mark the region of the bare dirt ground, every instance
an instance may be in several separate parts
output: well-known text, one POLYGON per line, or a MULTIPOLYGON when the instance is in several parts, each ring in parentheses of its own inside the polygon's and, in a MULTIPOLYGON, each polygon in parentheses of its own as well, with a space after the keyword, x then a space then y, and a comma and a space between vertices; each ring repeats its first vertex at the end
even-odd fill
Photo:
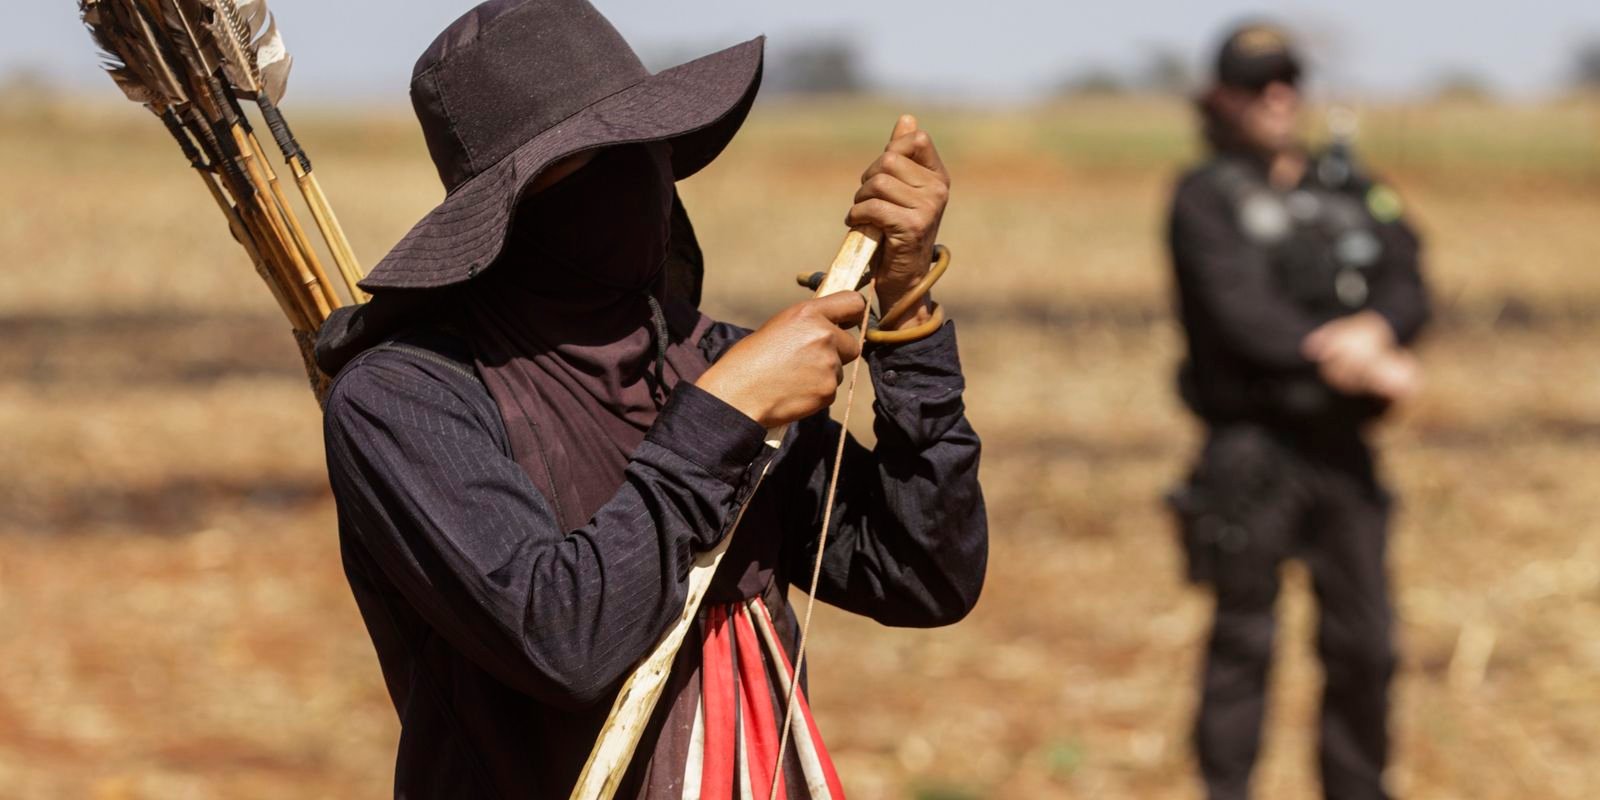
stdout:
MULTIPOLYGON (((375 798, 387 795, 397 725, 339 566, 317 414, 284 326, 184 164, 135 108, 41 108, 0 113, 0 337, 0 798, 375 798)), ((960 326, 972 418, 986 440, 984 474, 994 535, 989 582, 976 613, 951 630, 906 632, 829 612, 815 627, 813 701, 854 798, 1196 798, 1186 735, 1208 600, 1184 585, 1159 494, 1183 471, 1196 435, 1169 390, 1180 342, 1168 310, 1160 231, 1165 193, 1189 132, 1181 107, 1134 102, 1001 115, 933 115, 957 181, 944 236, 959 260, 940 294, 960 326)), ((1600 380, 1595 341, 1600 332, 1600 161, 1595 108, 1430 110, 1375 117, 1372 152, 1390 166, 1427 236, 1440 322, 1423 350, 1431 381, 1424 397, 1383 431, 1387 470, 1405 499, 1393 543, 1405 658, 1397 689, 1395 788, 1413 798, 1589 798, 1600 792, 1600 473, 1600 380)), ((784 277, 830 257, 853 181, 892 119, 886 108, 768 107, 718 165, 684 187, 712 265, 707 310, 750 325, 795 298, 784 277)), ((373 261, 439 194, 420 144, 402 121, 322 118, 301 131, 362 255, 373 261)), ((1313 797, 1316 667, 1310 644, 1313 614, 1301 574, 1292 570, 1260 797, 1313 797)))

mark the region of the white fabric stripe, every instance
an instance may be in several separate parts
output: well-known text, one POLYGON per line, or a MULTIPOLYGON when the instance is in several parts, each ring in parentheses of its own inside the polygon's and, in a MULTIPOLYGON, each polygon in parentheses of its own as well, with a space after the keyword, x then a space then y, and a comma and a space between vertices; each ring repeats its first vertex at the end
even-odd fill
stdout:
MULTIPOLYGON (((736 750, 738 762, 737 779, 740 800, 754 800, 749 771, 749 754, 746 746, 745 725, 744 714, 736 714, 736 750)), ((736 675, 734 686, 738 687, 738 680, 736 675)), ((736 687, 735 697, 739 692, 736 687)))
MULTIPOLYGON (((811 735, 811 720, 805 713, 806 707, 801 705, 791 724, 799 729, 791 732, 796 755, 800 760, 809 796, 813 800, 832 800, 825 772, 817 752, 817 746, 811 735)), ((790 688, 791 678, 775 631, 759 597, 749 598, 740 611, 748 615, 766 646, 778 676, 782 693, 787 698, 790 688)), ((797 703, 800 695, 796 692, 797 703)))
POLYGON ((699 800, 701 792, 705 751, 705 742, 704 699, 702 690, 702 696, 696 707, 683 780, 682 800, 699 800))

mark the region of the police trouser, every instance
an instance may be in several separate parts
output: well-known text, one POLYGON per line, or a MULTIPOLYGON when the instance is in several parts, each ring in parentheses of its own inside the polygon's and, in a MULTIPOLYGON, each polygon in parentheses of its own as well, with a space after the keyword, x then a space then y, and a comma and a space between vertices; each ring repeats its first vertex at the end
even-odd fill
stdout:
POLYGON ((1193 579, 1210 583, 1217 599, 1195 732, 1199 763, 1212 800, 1248 797, 1249 777, 1258 752, 1273 639, 1280 566, 1287 557, 1302 558, 1312 578, 1319 612, 1317 642, 1325 677, 1320 726, 1320 767, 1325 797, 1346 800, 1386 797, 1380 781, 1386 763, 1388 690, 1396 659, 1391 637, 1392 617, 1385 563, 1389 501, 1376 476, 1371 452, 1356 433, 1309 442, 1243 423, 1212 429, 1187 493, 1189 504, 1180 503, 1193 579))

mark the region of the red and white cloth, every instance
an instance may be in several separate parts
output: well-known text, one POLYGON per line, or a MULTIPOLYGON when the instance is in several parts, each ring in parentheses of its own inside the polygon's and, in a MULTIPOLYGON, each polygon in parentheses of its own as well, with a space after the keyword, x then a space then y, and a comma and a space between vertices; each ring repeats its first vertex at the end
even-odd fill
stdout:
MULTIPOLYGON (((711 608, 706 619, 700 674, 700 692, 683 773, 682 800, 767 800, 770 796, 784 716, 783 704, 795 675, 764 601, 759 596, 711 608)), ((842 786, 802 691, 795 691, 796 713, 777 796, 791 800, 845 800, 842 786)))

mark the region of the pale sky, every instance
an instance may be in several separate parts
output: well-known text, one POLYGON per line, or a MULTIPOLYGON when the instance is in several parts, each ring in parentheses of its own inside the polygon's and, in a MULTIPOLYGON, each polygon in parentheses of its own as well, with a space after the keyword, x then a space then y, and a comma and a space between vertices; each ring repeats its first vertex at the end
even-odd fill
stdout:
MULTIPOLYGON (((1182 0, 1119 0, 1103 1, 979 0, 878 3, 862 0, 594 0, 648 60, 650 54, 706 51, 766 32, 774 49, 811 35, 845 33, 861 44, 869 78, 890 89, 956 100, 1016 100, 1031 97, 1069 73, 1094 66, 1122 69, 1135 66, 1150 47, 1177 48, 1198 69, 1225 23, 1247 15, 1266 14, 1315 33, 1322 64, 1316 76, 1324 89, 1395 97, 1427 90, 1443 72, 1464 69, 1488 79, 1497 90, 1518 96, 1538 96, 1565 80, 1576 43, 1600 37, 1600 0, 1446 1, 1440 0, 1314 0, 1285 4, 1182 0)), ((404 104, 411 65, 439 29, 475 3, 464 0, 271 0, 297 64, 291 91, 302 98, 404 104)), ((95 57, 69 0, 12 0, 6 26, 0 26, 0 73, 25 68, 67 85, 115 94, 110 82, 97 73, 95 57)))

